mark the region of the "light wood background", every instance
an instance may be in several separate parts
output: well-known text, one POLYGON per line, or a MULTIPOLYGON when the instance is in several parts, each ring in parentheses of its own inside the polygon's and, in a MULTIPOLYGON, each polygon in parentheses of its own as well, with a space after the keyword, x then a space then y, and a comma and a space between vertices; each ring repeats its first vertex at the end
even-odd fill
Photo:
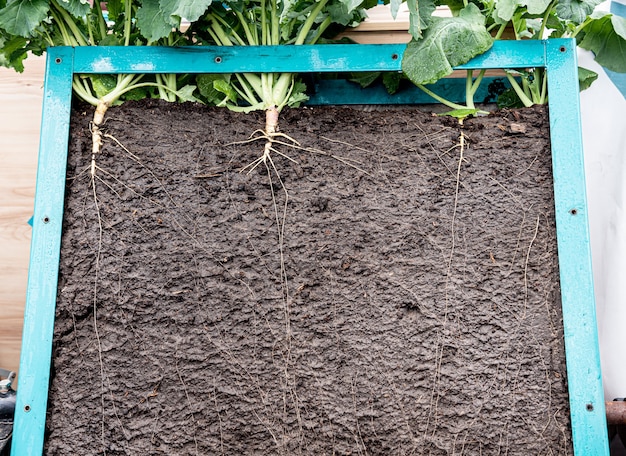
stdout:
POLYGON ((20 74, 5 68, 0 68, 0 154, 1 158, 0 171, 0 367, 17 371, 19 364, 19 354, 21 343, 21 332, 26 291, 31 229, 27 222, 32 215, 35 189, 37 159, 43 90, 43 77, 46 58, 30 56, 25 62, 25 71, 20 74))

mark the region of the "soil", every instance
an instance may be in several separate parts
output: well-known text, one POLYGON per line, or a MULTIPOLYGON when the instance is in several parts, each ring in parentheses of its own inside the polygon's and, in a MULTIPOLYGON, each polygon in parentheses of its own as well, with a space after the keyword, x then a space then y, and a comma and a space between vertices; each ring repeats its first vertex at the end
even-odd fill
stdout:
POLYGON ((94 190, 88 170, 90 163, 89 107, 75 110, 73 116, 45 454, 52 455, 406 455, 509 455, 572 454, 559 290, 547 109, 539 107, 458 122, 409 108, 368 112, 342 107, 303 108, 284 112, 280 128, 299 142, 301 150, 279 145, 269 161, 240 172, 262 155, 263 141, 238 144, 262 125, 262 114, 243 115, 197 105, 142 101, 111 108, 104 128, 108 136, 97 162, 94 190))

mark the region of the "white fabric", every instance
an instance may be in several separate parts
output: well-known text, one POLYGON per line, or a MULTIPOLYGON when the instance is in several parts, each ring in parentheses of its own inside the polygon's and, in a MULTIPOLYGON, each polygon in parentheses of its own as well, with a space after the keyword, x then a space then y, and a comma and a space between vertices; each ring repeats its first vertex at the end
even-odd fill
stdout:
POLYGON ((626 396, 626 364, 625 360, 626 340, 626 297, 623 291, 626 287, 626 100, 606 75, 603 69, 595 62, 590 52, 579 50, 579 65, 597 72, 600 77, 588 90, 581 92, 581 110, 590 224, 590 230, 601 359, 606 400, 626 396))

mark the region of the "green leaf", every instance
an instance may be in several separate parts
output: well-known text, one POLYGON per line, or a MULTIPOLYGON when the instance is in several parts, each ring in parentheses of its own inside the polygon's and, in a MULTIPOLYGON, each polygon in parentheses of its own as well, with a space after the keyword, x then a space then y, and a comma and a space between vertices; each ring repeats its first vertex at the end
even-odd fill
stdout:
POLYGON ((156 2, 152 1, 144 2, 138 10, 136 15, 137 25, 143 36, 151 42, 155 42, 162 38, 167 37, 176 25, 169 22, 170 16, 165 15, 156 2))
POLYGON ((70 13, 74 17, 81 17, 86 16, 90 12, 91 8, 90 3, 86 0, 57 0, 59 5, 70 13))
POLYGON ((532 15, 543 15, 546 11, 549 5, 551 4, 551 0, 527 0, 522 3, 527 7, 528 13, 532 15))
POLYGON ((116 87, 117 83, 117 77, 110 75, 92 75, 88 77, 91 79, 93 90, 97 98, 101 98, 111 92, 116 87))
POLYGON ((184 18, 192 22, 197 21, 206 11, 211 4, 213 0, 160 0, 160 9, 166 15, 171 17, 184 18))
POLYGON ((139 87, 128 91, 124 94, 122 98, 127 101, 132 100, 141 100, 146 98, 150 98, 150 93, 151 91, 149 87, 139 87))
POLYGON ((393 19, 396 19, 399 8, 402 3, 402 0, 391 0, 390 3, 390 12, 392 16, 393 19))
POLYGON ((454 117, 458 119, 464 119, 468 117, 476 114, 479 110, 475 108, 465 108, 463 109, 457 109, 442 113, 438 114, 438 116, 449 116, 454 117))
POLYGON ((292 94, 289 98, 287 105, 291 107, 298 107, 304 102, 308 100, 309 98, 305 93, 301 92, 296 92, 298 93, 292 93, 292 94))
POLYGON ((402 78, 402 74, 397 72, 385 72, 382 77, 384 86, 389 94, 395 94, 399 88, 402 78))
POLYGON ((418 40, 423 37, 423 31, 427 29, 432 23, 432 14, 436 8, 434 0, 407 0, 407 4, 409 9, 409 32, 413 39, 418 40))
POLYGON ((567 29, 567 25, 557 17, 555 13, 551 13, 548 17, 546 24, 546 28, 552 30, 550 37, 554 38, 558 38, 563 36, 567 29))
POLYGON ((196 82, 198 91, 202 97, 212 104, 217 104, 224 99, 223 92, 218 91, 214 86, 214 82, 218 80, 228 80, 228 75, 214 74, 201 74, 196 77, 196 82))
POLYGON ((474 4, 470 4, 461 11, 458 17, 446 18, 433 17, 433 21, 431 27, 425 31, 424 38, 418 41, 411 41, 407 46, 402 63, 402 69, 409 79, 416 84, 431 84, 453 72, 453 67, 466 63, 474 57, 490 49, 493 43, 493 39, 484 26, 485 18, 474 4))
POLYGON ((196 86, 192 85, 186 85, 176 91, 176 96, 183 102, 197 102, 199 101, 194 95, 193 97, 193 93, 196 89, 196 86))
POLYGON ((578 75, 580 91, 585 90, 590 87, 593 82, 598 78, 598 74, 593 71, 586 69, 582 67, 578 67, 578 75))
POLYGON ((0 66, 12 68, 21 73, 24 69, 23 61, 27 56, 27 52, 25 47, 27 43, 26 39, 23 37, 15 37, 8 40, 0 35, 0 66))
POLYGON ((352 73, 349 79, 349 81, 359 84, 362 88, 366 88, 372 84, 378 79, 382 72, 358 72, 356 73, 352 73))
POLYGON ((591 15, 597 5, 601 4, 603 0, 559 0, 555 8, 557 16, 563 20, 570 21, 580 24, 584 22, 587 17, 591 15))
POLYGON ((123 37, 113 33, 109 34, 102 39, 98 44, 100 46, 119 46, 123 45, 124 41, 123 42, 123 37))
POLYGON ((117 22, 120 16, 124 11, 124 6, 122 0, 107 0, 107 5, 108 19, 112 21, 117 22))
POLYGON ((217 79, 213 82, 213 86, 215 90, 225 95, 228 101, 236 102, 238 98, 236 91, 234 90, 229 82, 223 79, 217 79))
POLYGON ((25 37, 29 37, 38 25, 47 17, 49 9, 49 4, 48 0, 15 0, 5 6, 0 12, 0 27, 10 34, 25 37))
POLYGON ((340 1, 332 3, 328 6, 328 11, 333 22, 345 26, 349 25, 353 22, 354 18, 354 14, 361 4, 362 0, 340 0, 340 1))
POLYGON ((524 107, 524 105, 517 94, 514 89, 510 88, 505 91, 498 96, 497 103, 498 108, 502 109, 509 108, 520 108, 524 107))
POLYGON ((595 59, 599 64, 612 71, 626 73, 626 18, 610 14, 607 14, 599 18, 593 19, 584 28, 582 33, 582 38, 578 44, 581 48, 592 51, 595 55, 595 59))
POLYGON ((517 0, 498 0, 495 4, 495 9, 493 15, 495 22, 499 24, 504 24, 508 22, 513 18, 514 14, 520 5, 517 0))

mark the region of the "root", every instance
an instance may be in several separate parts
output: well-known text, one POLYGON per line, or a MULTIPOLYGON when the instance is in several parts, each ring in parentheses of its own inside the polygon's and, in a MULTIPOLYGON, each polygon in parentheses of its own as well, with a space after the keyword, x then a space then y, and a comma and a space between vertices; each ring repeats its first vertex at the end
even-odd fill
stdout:
MULTIPOLYGON (((251 162, 239 170, 248 174, 260 167, 270 184, 271 202, 273 207, 274 223, 277 229, 278 253, 279 257, 284 326, 284 341, 282 357, 283 409, 286 414, 291 406, 294 412, 300 436, 300 446, 303 442, 304 428, 300 399, 298 393, 298 378, 291 369, 295 361, 292 354, 291 299, 285 255, 285 232, 290 195, 280 174, 276 161, 277 155, 294 163, 298 162, 288 155, 285 150, 298 150, 320 155, 324 155, 334 159, 367 175, 371 174, 359 167, 359 162, 334 155, 329 152, 313 148, 304 147, 294 138, 279 131, 279 111, 275 108, 266 110, 265 126, 263 130, 256 130, 246 140, 229 143, 225 145, 237 145, 248 144, 260 141, 264 142, 261 154, 251 162)), ((283 438, 271 431, 272 438, 279 449, 284 449, 287 431, 283 431, 283 438)), ((358 441, 366 448, 359 431, 358 441)), ((327 138, 321 137, 326 141, 337 142, 327 138)), ((357 147, 346 143, 341 143, 348 146, 357 147)))
POLYGON ((96 168, 96 158, 101 151, 103 134, 100 127, 104 122, 104 117, 110 105, 105 102, 100 102, 97 106, 90 127, 92 138, 92 153, 90 171, 92 178, 95 176, 96 168))
MULTIPOLYGON (((92 307, 94 332, 96 339, 101 380, 101 441, 103 449, 103 454, 106 456, 105 429, 105 395, 106 389, 104 367, 101 340, 99 333, 97 316, 98 306, 98 288, 102 247, 103 237, 103 225, 97 196, 95 174, 92 174, 91 182, 95 209, 97 217, 98 227, 98 235, 97 248, 95 260, 95 273, 93 288, 93 298, 92 307)), ((91 168, 95 171, 95 167, 91 168)))
POLYGON ((452 266, 456 245, 455 237, 459 194, 460 186, 461 170, 464 160, 464 154, 466 147, 466 136, 462 130, 463 126, 463 119, 459 119, 461 130, 459 137, 459 142, 452 147, 449 151, 459 148, 459 154, 458 163, 456 171, 456 178, 454 198, 450 229, 451 233, 451 245, 447 263, 445 290, 445 298, 443 322, 443 326, 438 335, 437 350, 435 357, 435 369, 430 401, 430 409, 423 438, 426 438, 432 417, 434 421, 431 437, 435 437, 438 421, 438 406, 441 395, 439 391, 441 386, 441 369, 443 362, 445 344, 443 330, 448 323, 449 303, 449 287, 452 271, 452 266))
MULTIPOLYGON (((97 194, 96 183, 96 158, 100 153, 103 142, 102 140, 103 136, 100 126, 104 123, 104 117, 109 107, 109 103, 101 102, 97 105, 90 127, 92 138, 92 154, 90 166, 91 185, 93 193, 94 205, 97 217, 98 229, 98 235, 97 248, 95 262, 95 273, 93 289, 93 299, 92 306, 94 334, 95 334, 100 368, 101 384, 101 407, 102 411, 101 422, 101 441, 103 449, 103 454, 106 456, 105 427, 105 406, 106 380, 102 350, 101 340, 98 328, 98 321, 97 317, 98 307, 98 288, 103 238, 103 226, 97 194)), ((114 408, 115 414, 117 414, 112 396, 112 392, 109 384, 109 390, 114 408)))

